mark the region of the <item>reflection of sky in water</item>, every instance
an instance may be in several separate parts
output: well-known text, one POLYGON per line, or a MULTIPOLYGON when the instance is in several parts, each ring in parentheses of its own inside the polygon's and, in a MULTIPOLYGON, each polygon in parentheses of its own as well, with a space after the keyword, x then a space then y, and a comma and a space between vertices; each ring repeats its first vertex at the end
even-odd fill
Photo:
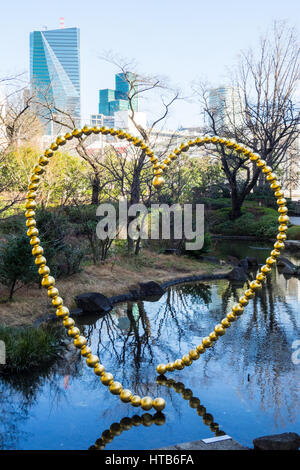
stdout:
MULTIPOLYGON (((299 402, 300 365, 294 365, 291 360, 291 343, 300 337, 299 303, 300 299, 300 281, 294 278, 288 280, 274 271, 272 283, 268 283, 257 299, 251 300, 244 314, 210 350, 191 366, 166 376, 183 383, 201 403, 225 432, 244 444, 251 446, 253 438, 265 434, 293 431, 300 433, 299 402)), ((174 360, 196 345, 230 309, 235 297, 241 294, 241 288, 235 288, 226 281, 217 281, 186 285, 171 289, 156 303, 142 302, 131 305, 123 304, 116 306, 113 313, 99 319, 92 317, 85 319, 85 333, 89 338, 93 350, 116 379, 140 395, 163 396, 167 403, 165 411, 166 421, 164 425, 134 426, 107 444, 106 449, 149 449, 214 436, 213 432, 183 397, 172 388, 157 384, 155 369, 157 363, 174 360)), ((5 448, 36 449, 88 449, 113 422, 117 423, 126 416, 141 415, 145 412, 122 403, 108 391, 83 363, 66 361, 44 378, 40 378, 40 385, 33 387, 38 379, 34 377, 18 391, 0 381, 0 447, 5 448)))

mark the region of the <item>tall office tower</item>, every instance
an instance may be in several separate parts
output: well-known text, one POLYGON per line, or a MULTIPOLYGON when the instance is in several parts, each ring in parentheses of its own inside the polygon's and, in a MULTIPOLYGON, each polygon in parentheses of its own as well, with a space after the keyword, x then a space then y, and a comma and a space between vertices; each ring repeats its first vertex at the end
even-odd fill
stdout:
MULTIPOLYGON (((71 114, 80 126, 80 34, 78 28, 62 28, 54 30, 35 31, 30 33, 30 73, 32 89, 36 91, 40 101, 45 102, 46 100, 52 104, 54 113, 56 108, 71 114)), ((47 125, 46 133, 53 133, 53 128, 47 125)), ((47 114, 45 118, 50 117, 47 114)))
MULTIPOLYGON (((105 89, 99 90, 99 114, 106 116, 113 116, 115 112, 130 110, 129 102, 128 98, 130 94, 135 92, 135 90, 130 92, 130 86, 125 74, 121 73, 115 75, 115 89, 105 89)), ((134 111, 138 112, 138 97, 134 96, 132 101, 133 105, 134 111)), ((130 80, 134 78, 134 74, 128 72, 127 76, 130 80)))
POLYGON ((239 97, 238 90, 230 86, 223 86, 216 88, 209 90, 209 108, 214 117, 215 122, 217 129, 228 127, 241 124, 241 116, 242 106, 239 97))

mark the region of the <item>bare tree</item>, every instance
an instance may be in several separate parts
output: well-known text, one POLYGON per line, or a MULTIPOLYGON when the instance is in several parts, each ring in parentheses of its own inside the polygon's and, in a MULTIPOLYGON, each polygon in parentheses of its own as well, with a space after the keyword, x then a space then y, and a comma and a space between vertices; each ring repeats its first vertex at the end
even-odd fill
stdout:
MULTIPOLYGON (((285 22, 274 22, 271 32, 266 33, 260 40, 258 47, 241 53, 236 68, 231 71, 231 78, 229 84, 219 96, 215 96, 214 105, 212 101, 212 94, 216 91, 209 90, 208 86, 202 83, 196 84, 194 88, 201 102, 208 129, 215 134, 233 138, 260 154, 263 159, 275 170, 281 166, 285 166, 290 159, 295 142, 299 136, 300 110, 296 94, 300 76, 300 50, 298 38, 294 29, 290 28, 285 22)), ((241 214, 241 207, 246 197, 252 190, 262 186, 263 182, 258 169, 247 165, 247 159, 220 146, 216 149, 221 158, 223 167, 231 189, 232 205, 232 217, 237 219, 241 214)))

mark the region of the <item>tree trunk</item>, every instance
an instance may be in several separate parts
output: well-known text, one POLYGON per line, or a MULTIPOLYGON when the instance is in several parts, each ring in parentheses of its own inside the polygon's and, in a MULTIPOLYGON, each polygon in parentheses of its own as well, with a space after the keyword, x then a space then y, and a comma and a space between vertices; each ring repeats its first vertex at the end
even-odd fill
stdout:
POLYGON ((92 205, 98 205, 99 203, 100 184, 100 180, 98 176, 99 175, 95 175, 92 184, 92 199, 91 201, 92 205))

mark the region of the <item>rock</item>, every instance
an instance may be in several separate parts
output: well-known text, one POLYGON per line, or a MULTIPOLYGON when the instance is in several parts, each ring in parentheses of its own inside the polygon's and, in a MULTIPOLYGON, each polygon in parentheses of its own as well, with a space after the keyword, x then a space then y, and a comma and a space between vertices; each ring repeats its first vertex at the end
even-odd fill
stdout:
POLYGON ((246 257, 247 263, 248 261, 248 266, 251 267, 256 267, 258 266, 258 262, 257 258, 253 257, 246 257))
POLYGON ((284 433, 275 435, 265 436, 260 437, 253 440, 254 450, 297 450, 300 446, 300 436, 296 433, 291 432, 289 433, 284 433))
POLYGON ((279 257, 277 261, 277 266, 279 267, 280 273, 284 274, 293 275, 297 274, 299 267, 295 265, 288 259, 284 257, 279 257))
POLYGON ((228 279, 231 281, 242 281, 244 282, 248 280, 248 277, 246 273, 243 268, 236 266, 232 269, 228 275, 228 279))
POLYGON ((247 259, 243 259, 239 262, 238 266, 240 267, 246 272, 249 268, 248 260, 247 259))
POLYGON ((112 307, 112 303, 107 297, 100 293, 86 293, 76 296, 75 299, 76 303, 79 308, 82 309, 83 313, 106 313, 110 311, 112 307))
POLYGON ((140 299, 154 298, 157 300, 163 295, 164 295, 165 291, 157 282, 153 281, 148 281, 150 282, 143 283, 139 283, 139 295, 140 299))
POLYGON ((230 264, 238 266, 239 262, 239 259, 233 256, 229 255, 226 257, 226 261, 229 265, 230 264))

